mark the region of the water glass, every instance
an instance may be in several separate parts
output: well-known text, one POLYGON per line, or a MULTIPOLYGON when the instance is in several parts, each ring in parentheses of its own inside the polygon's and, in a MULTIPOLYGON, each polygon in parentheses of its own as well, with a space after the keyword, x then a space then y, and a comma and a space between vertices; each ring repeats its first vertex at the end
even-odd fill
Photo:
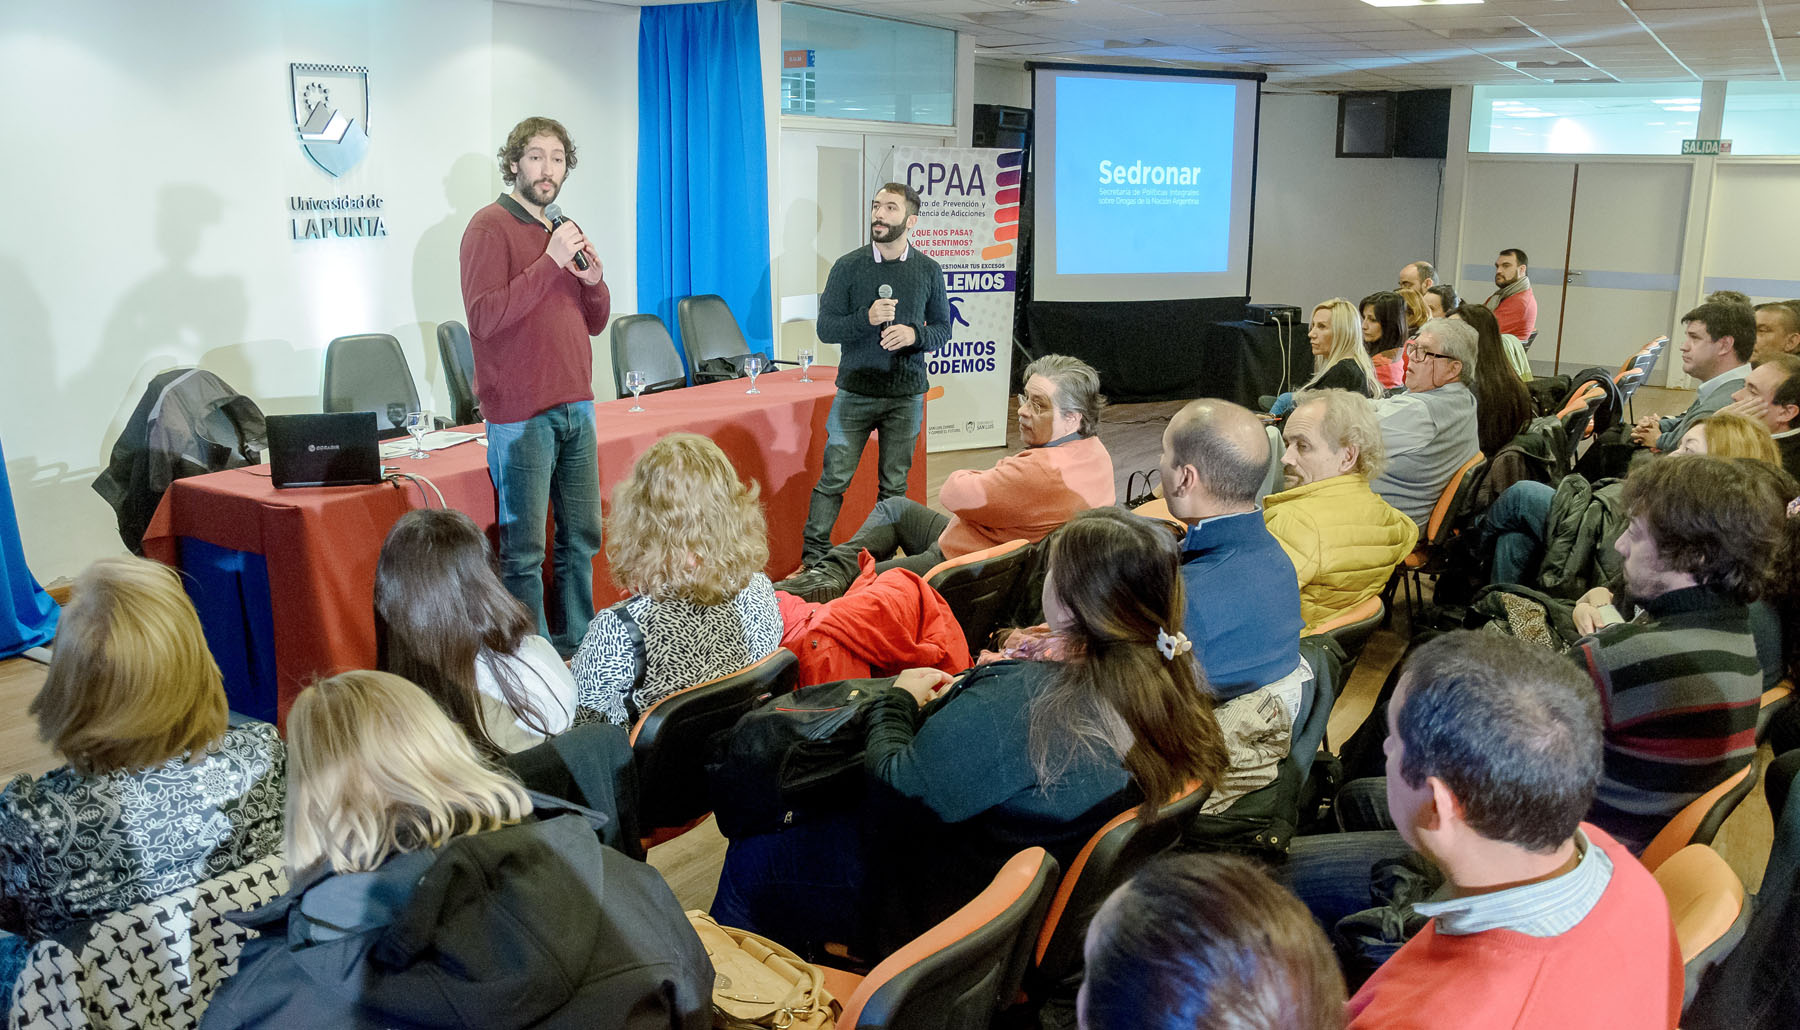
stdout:
POLYGON ((761 392, 756 385, 757 376, 765 369, 766 359, 761 353, 752 353, 745 357, 743 365, 744 370, 751 380, 751 385, 746 394, 760 394, 761 392))
POLYGON ((800 382, 813 382, 809 375, 809 370, 815 359, 814 352, 810 349, 801 349, 798 353, 798 360, 801 370, 800 382))
POLYGON ((641 405, 641 393, 647 384, 645 375, 642 371, 633 370, 626 372, 625 381, 626 388, 632 392, 635 404, 627 411, 632 412, 641 412, 645 410, 641 405))
POLYGON ((413 459, 423 459, 429 457, 422 447, 422 437, 432 429, 432 413, 427 409, 406 413, 404 427, 414 440, 414 451, 408 456, 413 459))

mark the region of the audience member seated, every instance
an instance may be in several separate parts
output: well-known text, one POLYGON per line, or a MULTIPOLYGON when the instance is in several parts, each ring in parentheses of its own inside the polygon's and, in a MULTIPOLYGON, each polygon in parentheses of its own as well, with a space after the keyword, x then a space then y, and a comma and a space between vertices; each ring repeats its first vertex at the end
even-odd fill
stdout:
POLYGON ((1380 472, 1385 460, 1380 428, 1373 401, 1343 390, 1307 390, 1297 395, 1295 410, 1283 426, 1285 489, 1264 499, 1264 523, 1293 564, 1300 589, 1301 615, 1307 632, 1357 606, 1383 589, 1393 570, 1415 547, 1419 530, 1415 523, 1372 492, 1368 479, 1380 472))
POLYGON ((1085 947, 1085 978, 1076 1002, 1080 1030, 1343 1030, 1345 991, 1332 949, 1303 906, 1257 865, 1237 856, 1196 854, 1156 860, 1113 893, 1091 921, 1085 947))
POLYGON ((1530 394, 1508 354, 1491 311, 1481 305, 1462 305, 1450 316, 1475 328, 1477 336, 1476 364, 1472 385, 1476 406, 1479 445, 1484 455, 1495 455, 1523 431, 1532 419, 1533 411, 1530 394))
POLYGON ((1756 337, 1753 317, 1749 307, 1723 302, 1707 302, 1681 316, 1686 332, 1680 347, 1682 371, 1700 382, 1695 399, 1686 411, 1677 416, 1646 415, 1639 418, 1630 435, 1633 443, 1663 452, 1673 452, 1690 425, 1726 406, 1747 375, 1756 337))
POLYGON ((1462 303, 1453 285, 1432 286, 1425 291, 1423 298, 1426 308, 1428 319, 1445 317, 1462 303))
POLYGON ((1625 480, 1623 501, 1631 522, 1614 546, 1623 558, 1623 607, 1604 612, 1615 597, 1603 586, 1584 595, 1574 614, 1577 630, 1594 633, 1570 652, 1584 664, 1599 692, 1606 723, 1606 767, 1591 818, 1636 853, 1681 809, 1749 764, 1756 751, 1755 731, 1763 679, 1747 606, 1762 592, 1765 567, 1785 544, 1786 501, 1794 492, 1784 472, 1764 462, 1683 454, 1653 462, 1625 480), (1615 624, 1634 604, 1637 610, 1631 623, 1615 624))
POLYGON ((1421 260, 1409 263, 1400 270, 1397 280, 1397 289, 1413 289, 1423 294, 1437 288, 1437 272, 1434 266, 1429 262, 1421 260))
POLYGON ((232 918, 261 934, 244 946, 236 973, 214 997, 203 1021, 204 1030, 313 1026, 340 1028, 614 1026, 647 1025, 700 1029, 710 1026, 712 964, 659 873, 600 844, 588 814, 555 810, 545 797, 536 811, 524 788, 483 763, 465 735, 415 685, 388 673, 362 671, 329 678, 303 691, 288 714, 293 789, 286 835, 292 888, 279 900, 232 918))
POLYGON ((1413 651, 1388 708, 1386 808, 1398 831, 1297 837, 1284 876, 1317 916, 1327 921, 1370 905, 1371 863, 1415 849, 1443 878, 1443 887, 1413 910, 1430 920, 1356 991, 1349 1004, 1352 1028, 1498 1027, 1674 1027, 1683 994, 1683 968, 1664 896, 1649 872, 1604 830, 1583 821, 1602 773, 1601 725, 1594 691, 1564 657, 1520 640, 1472 630, 1441 635, 1413 651))
POLYGON ((940 562, 1020 538, 1036 542, 1081 510, 1114 504, 1115 484, 1112 458, 1098 435, 1103 404, 1097 371, 1078 359, 1053 354, 1034 361, 1024 369, 1017 419, 1025 448, 986 470, 969 469, 950 472, 938 496, 948 516, 902 496, 882 499, 856 534, 811 568, 778 584, 776 588, 812 601, 827 601, 843 594, 858 573, 857 555, 866 548, 879 562, 878 571, 903 566, 923 576, 940 562))
POLYGON ((18 775, 0 793, 0 985, 11 987, 33 940, 60 933, 80 923, 166 895, 270 856, 280 850, 285 792, 284 749, 274 726, 254 721, 230 727, 221 674, 207 647, 198 617, 174 570, 147 560, 123 557, 99 560, 76 578, 72 603, 63 611, 44 685, 29 706, 41 736, 68 764, 38 777, 18 775))
POLYGON ((1219 812, 1237 797, 1271 782, 1288 748, 1307 673, 1299 659, 1298 638, 1303 627, 1298 582, 1293 563, 1265 525, 1256 497, 1270 460, 1268 436, 1253 413, 1229 401, 1207 399, 1191 402, 1173 417, 1164 434, 1159 470, 1169 512, 1190 527, 1180 550, 1186 597, 1185 624, 1213 697, 1232 760, 1227 781, 1218 784, 1202 811, 1219 812))
MULTIPOLYGON (((1545 552, 1546 541, 1557 533, 1555 524, 1573 529, 1584 520, 1580 512, 1568 512, 1568 517, 1559 519, 1554 504, 1559 487, 1539 482, 1519 482, 1503 491, 1483 517, 1483 526, 1494 557, 1490 577, 1492 583, 1532 585, 1539 581, 1539 564, 1545 552)), ((1737 413, 1722 411, 1697 421, 1685 433, 1675 454, 1710 454, 1716 457, 1757 459, 1778 466, 1780 457, 1764 425, 1737 413)), ((1593 489, 1595 495, 1615 495, 1621 488, 1616 480, 1593 489)), ((1601 531, 1599 540, 1609 551, 1616 535, 1601 531)))
POLYGON ((1743 388, 1732 395, 1732 403, 1720 411, 1740 413, 1761 422, 1771 433, 1780 456, 1779 463, 1791 474, 1800 476, 1800 356, 1779 353, 1756 365, 1747 376, 1743 388))
POLYGON ((1422 291, 1403 288, 1396 291, 1400 296, 1405 309, 1407 324, 1414 333, 1430 316, 1422 291))
POLYGON ((1499 252, 1495 262, 1494 282, 1497 288, 1484 305, 1494 312, 1501 332, 1515 336, 1528 348, 1536 332, 1537 302, 1528 275, 1528 259, 1524 251, 1517 248, 1508 248, 1499 252))
POLYGON ((1422 527, 1455 472, 1480 450, 1476 399, 1469 386, 1478 373, 1476 329, 1457 320, 1435 319, 1422 326, 1416 342, 1408 346, 1407 392, 1376 401, 1388 466, 1371 484, 1374 491, 1422 527))
POLYGON ((1409 336, 1405 302, 1397 292, 1379 291, 1362 299, 1359 307, 1362 318, 1362 339, 1381 387, 1391 389, 1403 385, 1406 368, 1403 348, 1409 336))
POLYGON ((575 682, 551 643, 537 634, 529 611, 505 589, 495 572, 487 539, 471 518, 450 508, 408 511, 392 528, 382 548, 376 572, 375 603, 381 668, 421 686, 486 756, 523 751, 569 728, 576 709, 575 682))
POLYGON ((1800 303, 1792 301, 1774 301, 1756 305, 1753 310, 1756 329, 1756 341, 1751 360, 1752 366, 1758 366, 1778 355, 1800 353, 1800 303))
MULTIPOLYGON (((1308 336, 1314 360, 1314 375, 1301 389, 1308 390, 1341 389, 1371 397, 1380 395, 1374 371, 1362 342, 1360 322, 1355 308, 1342 297, 1319 303, 1313 311, 1308 336)), ((1270 409, 1271 414, 1282 416, 1289 414, 1294 406, 1293 393, 1280 394, 1270 409)))
POLYGON ((1044 845, 1066 868, 1097 827, 1136 803, 1162 803, 1193 781, 1215 783, 1229 761, 1198 669, 1179 627, 1183 601, 1177 550, 1165 527, 1113 507, 1082 513, 1048 538, 1043 603, 1049 626, 1066 640, 1064 661, 1003 661, 978 667, 957 680, 934 670, 912 670, 890 681, 868 681, 874 695, 865 708, 867 799, 851 810, 730 843, 712 915, 722 923, 755 930, 802 951, 833 940, 872 960, 944 917, 984 888, 1007 859, 1025 846, 1044 845))
POLYGON ((579 707, 621 726, 631 726, 650 705, 673 692, 735 672, 768 656, 780 645, 783 627, 774 591, 762 568, 768 563, 767 531, 756 484, 745 485, 716 443, 696 434, 678 433, 661 438, 638 458, 628 478, 614 490, 605 543, 612 578, 632 596, 595 614, 573 662, 579 707))

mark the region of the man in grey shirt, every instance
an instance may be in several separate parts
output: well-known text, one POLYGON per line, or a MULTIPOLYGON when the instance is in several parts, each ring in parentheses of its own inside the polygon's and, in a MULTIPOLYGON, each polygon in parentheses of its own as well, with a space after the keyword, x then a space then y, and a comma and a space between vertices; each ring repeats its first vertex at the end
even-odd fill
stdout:
POLYGON ((1459 320, 1436 318, 1427 321, 1406 349, 1405 393, 1375 401, 1388 465, 1370 485, 1374 492, 1422 526, 1457 469, 1479 451, 1475 398, 1468 386, 1476 372, 1478 337, 1474 328, 1459 320))

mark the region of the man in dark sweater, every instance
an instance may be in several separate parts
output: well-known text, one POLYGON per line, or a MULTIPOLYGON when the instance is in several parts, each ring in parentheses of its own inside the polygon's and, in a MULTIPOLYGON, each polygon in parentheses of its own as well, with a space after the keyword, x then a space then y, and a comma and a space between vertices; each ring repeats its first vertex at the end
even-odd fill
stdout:
POLYGON ((879 433, 879 498, 904 496, 912 455, 923 421, 924 395, 929 385, 923 355, 940 347, 950 336, 950 314, 943 272, 934 259, 910 249, 906 236, 917 220, 920 201, 916 191, 901 183, 887 183, 877 192, 871 206, 871 246, 846 253, 833 265, 820 300, 817 334, 822 341, 842 345, 837 392, 829 414, 822 472, 813 492, 804 534, 804 562, 812 566, 827 554, 844 492, 849 485, 871 432, 879 433))
POLYGON ((575 149, 561 123, 536 116, 516 125, 498 155, 503 182, 514 188, 474 215, 460 243, 461 282, 475 365, 474 387, 487 423, 488 462, 496 490, 500 574, 506 587, 533 614, 539 634, 548 637, 565 657, 575 652, 593 615, 592 562, 601 545, 601 513, 593 406, 591 337, 605 329, 611 302, 599 257, 579 226, 568 220, 553 228, 544 212, 577 162, 575 149), (553 502, 557 527, 554 555, 558 631, 550 633, 542 581, 547 510, 553 502))
POLYGON ((1625 592, 1637 608, 1636 618, 1621 624, 1604 587, 1585 594, 1573 613, 1577 628, 1590 633, 1570 653, 1585 666, 1599 692, 1605 731, 1604 774, 1589 818, 1635 852, 1640 852, 1669 819, 1694 800, 1752 762, 1762 677, 1747 604, 1759 595, 1770 558, 1781 545, 1786 500, 1778 471, 1759 461, 1676 454, 1644 466, 1625 481, 1623 499, 1631 522, 1614 546, 1622 556, 1625 592))

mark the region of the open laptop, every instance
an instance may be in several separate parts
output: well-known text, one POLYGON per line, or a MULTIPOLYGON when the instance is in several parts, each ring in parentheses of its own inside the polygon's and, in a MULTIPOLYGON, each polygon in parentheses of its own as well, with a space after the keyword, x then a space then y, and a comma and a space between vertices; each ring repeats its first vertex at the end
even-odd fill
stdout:
POLYGON ((277 488, 373 484, 381 481, 376 412, 370 411, 320 414, 269 415, 266 420, 272 481, 277 488))

